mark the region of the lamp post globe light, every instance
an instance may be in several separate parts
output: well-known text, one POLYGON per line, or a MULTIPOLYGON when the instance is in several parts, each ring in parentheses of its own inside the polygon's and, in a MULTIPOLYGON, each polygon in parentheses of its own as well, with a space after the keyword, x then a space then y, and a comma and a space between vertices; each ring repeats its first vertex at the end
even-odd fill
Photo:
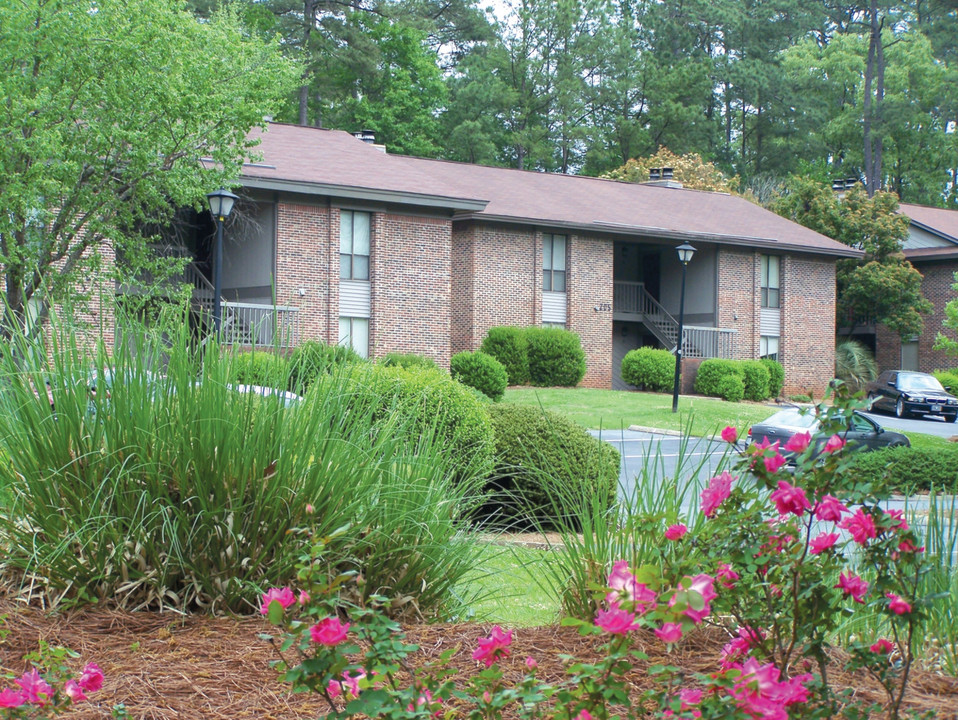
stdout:
POLYGON ((223 235, 223 227, 226 219, 230 214, 238 196, 222 188, 207 194, 210 211, 216 224, 216 239, 215 239, 213 280, 214 286, 213 309, 213 319, 215 332, 218 339, 220 334, 222 313, 221 300, 222 269, 223 259, 222 255, 223 235))
POLYGON ((676 346, 675 370, 673 388, 672 412, 676 414, 678 406, 679 385, 683 352, 684 318, 684 309, 687 266, 696 251, 694 247, 686 242, 676 248, 679 260, 682 265, 682 274, 680 296, 680 305, 676 346))

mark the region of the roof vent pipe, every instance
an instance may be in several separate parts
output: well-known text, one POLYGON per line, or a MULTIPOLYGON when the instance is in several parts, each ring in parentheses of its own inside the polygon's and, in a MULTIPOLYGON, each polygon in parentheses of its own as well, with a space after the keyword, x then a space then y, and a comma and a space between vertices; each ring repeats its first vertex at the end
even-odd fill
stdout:
POLYGON ((661 168, 650 168, 649 173, 649 181, 656 181, 661 179, 661 168))
POLYGON ((669 167, 663 167, 661 170, 661 176, 663 180, 669 180, 673 179, 673 168, 669 167))
POLYGON ((375 144, 375 132, 371 130, 365 129, 358 132, 353 133, 353 136, 358 139, 365 143, 370 144, 375 144))

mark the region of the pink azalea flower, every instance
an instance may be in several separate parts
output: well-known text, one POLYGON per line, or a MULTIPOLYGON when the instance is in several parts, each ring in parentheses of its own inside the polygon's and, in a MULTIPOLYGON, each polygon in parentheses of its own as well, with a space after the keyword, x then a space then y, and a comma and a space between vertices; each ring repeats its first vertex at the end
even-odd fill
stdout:
POLYGON ((696 624, 701 623, 710 613, 710 601, 718 596, 714 590, 714 579, 706 574, 699 574, 691 578, 691 584, 689 588, 689 592, 694 592, 701 596, 704 601, 704 606, 702 610, 695 610, 691 606, 687 607, 684 614, 691 618, 696 624))
POLYGON ((64 692, 71 700, 74 703, 82 702, 87 700, 87 697, 76 681, 70 678, 64 685, 64 692))
POLYGON ((808 431, 794 434, 783 447, 783 450, 794 453, 800 453, 807 449, 811 441, 811 435, 808 431))
POLYGON ((99 666, 95 663, 91 662, 84 667, 78 680, 79 687, 85 692, 95 692, 101 689, 104 680, 104 676, 99 666))
POLYGON ((500 659, 508 656, 511 652, 509 648, 512 641, 512 631, 504 632, 499 625, 493 627, 489 636, 478 640, 478 646, 472 655, 473 659, 484 663, 487 668, 491 666, 500 659))
POLYGON ((662 626, 654 631, 654 634, 661 640, 666 643, 670 644, 678 642, 682 636, 682 629, 680 624, 673 622, 665 622, 662 626))
POLYGON ((910 528, 904 517, 904 511, 899 509, 895 510, 890 510, 886 511, 886 514, 899 522, 894 528, 902 531, 906 531, 910 528))
POLYGON ((740 579, 740 575, 734 571, 731 565, 722 561, 718 567, 716 578, 722 586, 728 589, 734 588, 736 580, 740 579))
POLYGON ((849 512, 848 508, 834 496, 825 494, 819 502, 814 512, 815 518, 821 521, 839 522, 842 518, 843 513, 849 512))
POLYGON ((871 652, 878 654, 889 654, 895 649, 895 645, 889 639, 881 638, 873 644, 870 647, 871 652))
POLYGON ((767 472, 774 474, 788 461, 779 453, 777 452, 770 457, 764 457, 763 460, 767 472))
POLYGON ((686 525, 680 523, 669 526, 665 532, 665 536, 666 540, 675 541, 680 539, 689 531, 686 525))
POLYGON ((701 702, 703 695, 702 689, 684 688, 679 691, 679 698, 681 702, 681 706, 680 711, 684 712, 691 707, 697 705, 701 702))
POLYGON ((593 720, 593 716, 589 712, 587 709, 583 709, 576 715, 575 720, 593 720))
POLYGON ((845 439, 836 434, 831 436, 825 445, 823 451, 827 453, 833 453, 843 448, 846 444, 845 439))
POLYGON ((340 696, 343 692, 343 688, 341 683, 331 679, 326 689, 328 694, 331 698, 335 698, 340 696))
POLYGON ((311 503, 307 503, 305 507, 305 512, 310 515, 314 513, 315 509, 314 507, 311 503))
POLYGON ((778 442, 774 443, 774 444, 769 441, 768 437, 764 437, 762 441, 756 442, 753 446, 757 452, 763 451, 769 448, 773 448, 773 446, 776 450, 778 446, 778 442))
POLYGON ((730 496, 732 482, 736 479, 729 473, 725 471, 718 476, 711 478, 707 487, 701 493, 701 507, 702 511, 707 518, 713 517, 715 512, 724 500, 730 496))
POLYGON ((842 572, 839 578, 839 582, 834 587, 842 589, 843 593, 852 597, 855 602, 862 604, 864 603, 863 598, 868 589, 868 583, 858 576, 850 572, 846 573, 842 572))
POLYGON ((778 489, 774 491, 770 494, 770 498, 775 504, 780 515, 784 515, 790 513, 800 516, 807 510, 812 508, 806 496, 804 489, 793 485, 781 479, 778 483, 778 489))
POLYGON ((24 674, 14 682, 20 687, 26 703, 36 705, 41 707, 47 704, 52 698, 54 694, 53 688, 41 677, 37 669, 34 668, 24 674))
POLYGON ((761 630, 755 630, 748 626, 743 626, 738 628, 738 635, 725 645, 721 653, 722 669, 728 669, 736 662, 749 655, 752 648, 758 646, 760 642, 764 639, 765 633, 761 630))
POLYGON ((312 641, 318 644, 330 647, 336 646, 345 640, 351 623, 342 624, 337 617, 326 617, 310 628, 310 634, 312 641))
POLYGON ((0 693, 0 708, 14 708, 19 707, 26 703, 26 696, 20 691, 14 690, 11 688, 5 688, 0 693))
POLYGON ((311 598, 308 592, 304 590, 301 590, 298 597, 298 602, 301 606, 305 606, 310 602, 311 598))
POLYGON ((272 588, 262 595, 262 601, 260 611, 261 615, 267 615, 269 611, 269 606, 272 601, 277 601, 285 609, 292 605, 296 602, 296 598, 292 590, 288 587, 282 588, 272 588))
POLYGON ((885 596, 890 600, 889 607, 890 610, 897 615, 901 615, 910 613, 912 609, 911 605, 898 595, 888 592, 885 596))
POLYGON ((722 440, 730 444, 734 444, 738 438, 737 429, 732 426, 727 426, 722 430, 721 435, 722 440))
POLYGON ((355 697, 359 697, 361 690, 359 683, 367 677, 366 673, 362 670, 358 670, 353 673, 345 672, 342 677, 341 685, 343 689, 347 690, 355 697))
POLYGON ((855 542, 861 545, 866 545, 869 539, 875 538, 877 534, 875 524, 871 516, 860 508, 851 516, 846 518, 838 524, 838 527, 849 531, 855 542))
POLYGON ((538 667, 537 661, 532 657, 528 656, 525 661, 526 666, 530 669, 534 669, 538 667))
POLYGON ((596 615, 594 624, 609 633, 615 635, 625 635, 630 631, 638 628, 639 625, 635 614, 622 609, 617 605, 613 604, 609 610, 599 610, 596 615))
POLYGON ((835 545, 840 536, 836 533, 823 533, 811 540, 809 545, 811 554, 816 555, 821 553, 835 545))
POLYGON ((915 553, 920 553, 924 552, 924 546, 918 548, 910 539, 906 539, 899 543, 898 549, 902 552, 915 553))
POLYGON ((608 585, 612 592, 608 593, 605 601, 611 605, 616 605, 621 600, 626 600, 633 603, 635 611, 642 616, 656 605, 657 595, 645 585, 637 581, 635 577, 628 569, 627 561, 621 560, 614 563, 612 572, 608 579, 608 585))

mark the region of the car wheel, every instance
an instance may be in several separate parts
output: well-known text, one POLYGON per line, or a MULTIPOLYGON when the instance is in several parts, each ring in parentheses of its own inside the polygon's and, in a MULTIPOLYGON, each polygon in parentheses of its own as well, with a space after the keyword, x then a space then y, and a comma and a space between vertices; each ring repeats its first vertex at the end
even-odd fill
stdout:
POLYGON ((906 412, 904 402, 900 396, 896 404, 895 413, 898 418, 902 419, 908 417, 908 413, 906 412))
POLYGON ((954 423, 958 422, 958 413, 955 414, 950 416, 946 416, 945 420, 954 423))
POLYGON ((867 408, 869 412, 878 412, 876 405, 879 399, 875 393, 869 393, 867 398, 868 402, 868 408, 867 408))

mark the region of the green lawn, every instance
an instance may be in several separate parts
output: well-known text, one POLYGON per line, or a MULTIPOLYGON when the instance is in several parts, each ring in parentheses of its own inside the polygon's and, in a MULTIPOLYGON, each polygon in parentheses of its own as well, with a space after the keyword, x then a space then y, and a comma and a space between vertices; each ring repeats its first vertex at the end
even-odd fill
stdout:
POLYGON ((534 576, 542 572, 544 564, 549 562, 550 551, 507 544, 499 544, 486 542, 479 562, 480 574, 470 581, 464 591, 468 594, 477 594, 477 599, 468 606, 478 621, 493 622, 512 627, 523 627, 543 625, 555 622, 560 614, 557 603, 541 590, 534 576))

